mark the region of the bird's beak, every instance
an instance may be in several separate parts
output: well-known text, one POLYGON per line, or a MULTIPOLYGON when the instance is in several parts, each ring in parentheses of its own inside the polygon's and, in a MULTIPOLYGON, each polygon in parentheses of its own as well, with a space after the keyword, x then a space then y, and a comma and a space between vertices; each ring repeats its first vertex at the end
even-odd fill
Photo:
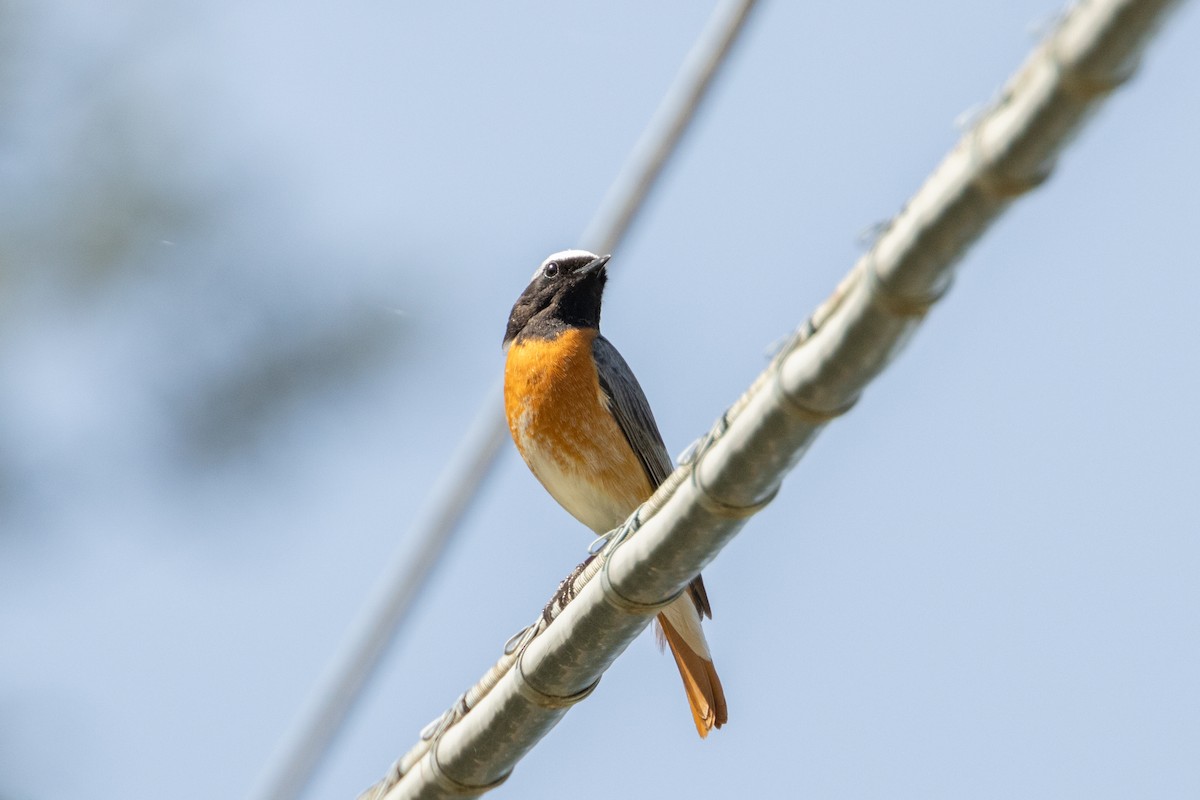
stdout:
POLYGON ((603 269, 612 256, 610 255, 603 255, 595 258, 576 273, 581 276, 586 276, 603 269))

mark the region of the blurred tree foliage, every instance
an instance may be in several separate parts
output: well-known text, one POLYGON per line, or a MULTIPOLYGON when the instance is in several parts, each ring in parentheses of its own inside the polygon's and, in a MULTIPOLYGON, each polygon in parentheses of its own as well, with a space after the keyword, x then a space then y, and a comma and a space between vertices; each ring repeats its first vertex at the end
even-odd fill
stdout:
POLYGON ((269 452, 292 414, 322 413, 315 399, 354 391, 396 356, 403 321, 377 300, 379 268, 336 253, 337 243, 314 240, 299 222, 290 221, 265 171, 257 172, 235 148, 212 141, 221 124, 201 62, 182 66, 172 60, 170 80, 158 78, 171 40, 117 29, 84 36, 46 8, 0 1, 0 318, 0 515, 58 498, 62 487, 90 481, 90 470, 156 475, 164 463, 183 473, 216 469, 247 454, 269 452))

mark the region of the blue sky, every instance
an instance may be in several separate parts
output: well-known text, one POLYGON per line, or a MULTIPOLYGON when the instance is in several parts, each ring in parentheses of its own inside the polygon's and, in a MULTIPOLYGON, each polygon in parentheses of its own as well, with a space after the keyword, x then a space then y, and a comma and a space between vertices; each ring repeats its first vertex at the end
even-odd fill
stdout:
MULTIPOLYGON (((0 118, 0 277, 11 287, 0 303, 0 798, 244 797, 331 659, 502 367, 500 341, 508 309, 537 262, 576 241, 709 14, 708 4, 382 4, 117 2, 103 8, 67 1, 6 6, 0 118)), ((1105 106, 1042 188, 1017 204, 964 259, 955 286, 902 355, 850 413, 823 433, 772 503, 705 573, 715 617, 707 633, 730 700, 729 726, 697 741, 673 664, 644 635, 493 797, 661 796, 724 797, 736 792, 834 798, 1187 797, 1200 794, 1200 556, 1197 273, 1190 247, 1200 181, 1200 18, 1193 3, 1172 17, 1134 81, 1105 106)), ((763 4, 657 192, 613 260, 602 326, 638 374, 673 455, 702 433, 764 365, 766 351, 828 294, 861 252, 860 233, 893 215, 958 137, 954 119, 993 96, 1061 6, 1029 2, 763 4)), ((495 660, 506 638, 530 620, 593 538, 547 496, 510 448, 307 797, 354 798, 415 741, 417 733, 495 660)))

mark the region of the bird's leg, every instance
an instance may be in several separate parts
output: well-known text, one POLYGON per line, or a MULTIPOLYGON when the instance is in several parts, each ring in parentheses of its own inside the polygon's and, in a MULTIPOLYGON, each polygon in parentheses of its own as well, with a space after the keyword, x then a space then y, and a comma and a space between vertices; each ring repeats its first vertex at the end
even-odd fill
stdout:
POLYGON ((561 581, 549 603, 544 608, 542 614, 544 622, 548 625, 574 598, 576 594, 574 583, 596 556, 593 554, 588 556, 585 560, 575 567, 567 577, 561 581))

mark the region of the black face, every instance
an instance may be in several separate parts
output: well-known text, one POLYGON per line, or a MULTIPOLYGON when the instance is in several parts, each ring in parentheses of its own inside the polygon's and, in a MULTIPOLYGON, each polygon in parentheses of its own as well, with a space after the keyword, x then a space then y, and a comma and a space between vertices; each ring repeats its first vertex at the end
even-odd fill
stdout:
POLYGON ((513 306, 503 341, 506 345, 515 339, 530 336, 553 338, 569 327, 599 328, 601 298, 606 279, 606 266, 609 256, 598 256, 582 251, 565 251, 550 257, 544 262, 513 306))

